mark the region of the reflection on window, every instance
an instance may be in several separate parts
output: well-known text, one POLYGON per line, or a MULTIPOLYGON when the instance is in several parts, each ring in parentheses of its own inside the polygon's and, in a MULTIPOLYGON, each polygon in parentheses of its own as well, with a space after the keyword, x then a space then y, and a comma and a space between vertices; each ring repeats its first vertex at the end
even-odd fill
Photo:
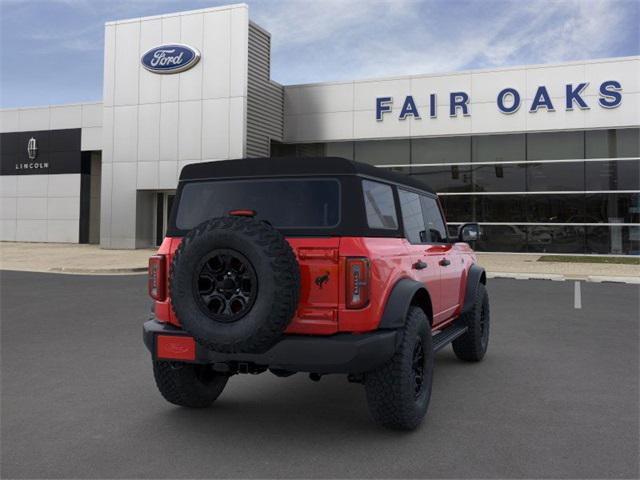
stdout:
POLYGON ((526 187, 525 168, 524 164, 515 165, 509 164, 507 165, 481 165, 473 167, 473 177, 474 191, 481 192, 494 192, 525 191, 526 187))
POLYGON ((443 218, 439 207, 437 201, 433 198, 425 196, 420 196, 422 205, 422 209, 424 217, 424 222, 426 230, 426 241, 432 243, 442 243, 447 242, 448 237, 443 218))
POLYGON ((640 188, 640 160, 625 160, 623 161, 598 161, 586 163, 586 190, 590 191, 609 190, 636 190, 640 188))
POLYGON ((454 165, 451 166, 412 167, 413 175, 428 185, 437 192, 468 192, 472 191, 472 186, 471 167, 454 165))
POLYGON ((422 243, 426 242, 425 224, 419 195, 415 193, 398 189, 405 234, 408 241, 414 244, 422 243))
POLYGON ((627 128, 629 129, 616 129, 585 131, 586 158, 608 158, 631 157, 636 157, 640 156, 640 129, 627 128))
POLYGON ((187 183, 182 189, 176 215, 176 227, 181 230, 190 230, 208 219, 227 216, 229 211, 235 209, 248 209, 256 211, 256 219, 268 221, 276 227, 289 228, 328 227, 337 225, 340 219, 340 183, 336 180, 302 179, 279 179, 269 180, 208 181, 187 183), (281 205, 288 205, 285 210, 281 205))
POLYGON ((505 134, 501 135, 484 135, 473 137, 473 148, 472 150, 473 156, 472 162, 496 162, 525 160, 526 156, 526 143, 525 134, 505 134))
POLYGON ((391 229, 396 230, 398 226, 392 189, 389 185, 371 181, 363 180, 362 184, 368 224, 370 228, 391 229))
POLYGON ((583 223, 585 214, 584 209, 584 194, 552 195, 541 195, 527 195, 527 222, 557 223, 583 223))
POLYGON ((586 227, 586 231, 587 253, 612 254, 617 254, 640 255, 640 227, 636 226, 627 227, 621 226, 586 227))
POLYGON ((401 164, 410 164, 410 141, 408 140, 386 140, 360 141, 355 143, 355 160, 359 162, 374 165, 401 164))
POLYGON ((476 220, 475 211, 475 198, 470 195, 456 196, 458 195, 449 195, 440 197, 447 222, 472 222, 476 220))
POLYGON ((505 252, 527 252, 527 234, 525 226, 517 225, 481 225, 482 234, 476 244, 476 249, 482 251, 505 252))
POLYGON ((587 194, 586 199, 586 216, 591 223, 640 223, 640 193, 607 193, 605 194, 587 194))
POLYGON ((471 146, 471 137, 444 137, 440 138, 412 139, 411 146, 411 160, 412 164, 451 163, 470 162, 471 146))
POLYGON ((533 252, 548 253, 584 253, 584 227, 572 226, 552 226, 538 225, 528 227, 528 237, 529 251, 533 252))
POLYGON ((584 158, 584 133, 579 131, 573 132, 555 132, 533 133, 527 134, 527 160, 579 159, 584 158))
POLYGON ((527 165, 527 178, 529 191, 583 191, 585 186, 584 177, 584 162, 568 162, 566 163, 531 163, 527 165))
POLYGON ((525 220, 527 210, 526 205, 526 195, 480 195, 475 198, 477 213, 477 221, 482 222, 521 222, 525 220))

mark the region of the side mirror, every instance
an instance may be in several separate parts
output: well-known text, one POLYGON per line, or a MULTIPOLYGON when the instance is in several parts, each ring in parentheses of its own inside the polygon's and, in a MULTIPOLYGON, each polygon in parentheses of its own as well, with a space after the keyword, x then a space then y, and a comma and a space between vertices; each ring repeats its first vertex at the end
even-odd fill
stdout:
POLYGON ((469 242, 478 240, 480 236, 480 229, 478 223, 468 223, 461 225, 458 231, 458 241, 465 242, 469 242))

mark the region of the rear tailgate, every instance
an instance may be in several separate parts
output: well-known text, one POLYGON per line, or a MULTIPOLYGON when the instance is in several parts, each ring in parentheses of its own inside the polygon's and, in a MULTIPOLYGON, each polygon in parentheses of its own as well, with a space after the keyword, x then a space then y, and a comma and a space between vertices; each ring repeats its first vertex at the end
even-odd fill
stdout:
POLYGON ((319 238, 287 238, 293 248, 300 266, 301 279, 300 302, 297 311, 288 328, 286 333, 326 335, 338 333, 338 319, 339 291, 342 280, 339 270, 339 254, 340 238, 319 238))

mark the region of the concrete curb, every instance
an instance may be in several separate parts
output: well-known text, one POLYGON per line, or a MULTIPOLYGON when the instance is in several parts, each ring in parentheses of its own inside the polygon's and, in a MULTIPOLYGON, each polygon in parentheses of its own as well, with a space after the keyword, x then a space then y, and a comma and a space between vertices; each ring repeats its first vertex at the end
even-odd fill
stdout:
POLYGON ((595 283, 610 282, 630 284, 640 284, 640 277, 626 276, 596 276, 592 275, 584 276, 573 275, 569 276, 558 274, 524 273, 498 272, 487 272, 487 278, 502 278, 524 280, 532 280, 571 281, 583 281, 595 283))
POLYGON ((588 281, 596 283, 607 282, 611 282, 633 284, 640 284, 640 277, 631 277, 609 276, 589 276, 588 281))

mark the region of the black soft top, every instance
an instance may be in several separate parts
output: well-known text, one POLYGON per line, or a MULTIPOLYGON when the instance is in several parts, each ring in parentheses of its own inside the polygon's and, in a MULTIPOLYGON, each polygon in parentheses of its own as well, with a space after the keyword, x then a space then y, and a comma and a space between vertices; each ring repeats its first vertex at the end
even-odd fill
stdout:
POLYGON ((190 164, 181 169, 180 182, 195 180, 233 178, 272 177, 293 176, 334 175, 357 175, 364 176, 414 188, 434 194, 436 194, 428 185, 413 177, 391 171, 385 168, 379 168, 366 164, 338 157, 276 157, 266 158, 248 158, 235 160, 215 161, 190 164))

